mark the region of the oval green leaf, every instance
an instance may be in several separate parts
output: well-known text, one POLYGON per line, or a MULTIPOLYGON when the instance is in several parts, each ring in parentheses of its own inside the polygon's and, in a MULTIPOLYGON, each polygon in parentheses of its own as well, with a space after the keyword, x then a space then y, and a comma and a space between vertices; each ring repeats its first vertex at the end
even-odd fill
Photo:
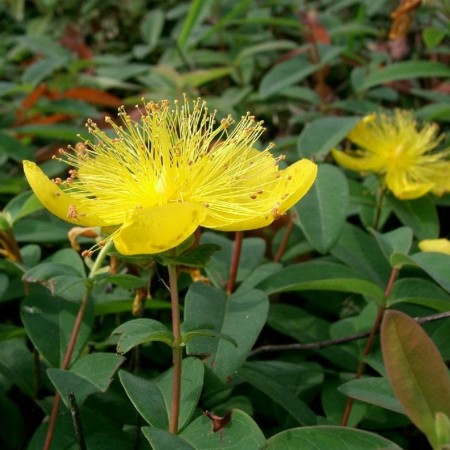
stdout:
POLYGON ((323 254, 327 253, 338 239, 344 226, 346 218, 349 195, 349 190, 347 180, 345 176, 339 168, 328 164, 321 164, 319 168, 316 180, 306 196, 295 207, 297 214, 295 221, 301 228, 309 243, 317 250, 323 254))
POLYGON ((345 448, 345 450, 401 450, 401 448, 394 443, 382 437, 372 433, 356 429, 333 426, 318 426, 310 427, 296 428, 284 431, 273 436, 268 441, 267 450, 325 450, 345 448))
POLYGON ((374 68, 365 76, 363 81, 359 87, 358 85, 358 90, 364 90, 385 83, 400 80, 435 77, 450 77, 450 69, 448 65, 437 62, 429 61, 402 61, 391 64, 380 70, 379 67, 374 68))

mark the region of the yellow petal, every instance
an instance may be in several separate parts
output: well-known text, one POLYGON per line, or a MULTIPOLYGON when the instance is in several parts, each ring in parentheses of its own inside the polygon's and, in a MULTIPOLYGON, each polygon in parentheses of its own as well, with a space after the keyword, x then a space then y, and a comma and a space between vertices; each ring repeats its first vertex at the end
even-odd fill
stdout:
POLYGON ((24 161, 23 164, 25 175, 33 191, 45 208, 49 210, 54 215, 68 222, 83 226, 98 226, 111 225, 100 218, 94 213, 95 207, 95 201, 83 200, 82 205, 77 198, 72 195, 61 190, 59 186, 48 178, 40 168, 34 163, 30 161, 24 161), (92 202, 92 205, 87 204, 92 202))
POLYGON ((284 182, 281 192, 284 197, 281 201, 281 204, 279 208, 279 212, 283 213, 294 205, 308 192, 315 180, 317 175, 317 165, 311 161, 306 159, 302 159, 293 164, 283 171, 282 172, 282 178, 284 182))
POLYGON ((223 231, 240 231, 256 229, 264 227, 270 224, 278 217, 294 205, 308 192, 315 180, 317 173, 317 165, 311 161, 303 158, 276 175, 280 175, 272 181, 272 185, 265 188, 266 193, 261 196, 264 200, 260 203, 252 210, 252 198, 247 198, 247 204, 249 211, 246 217, 238 214, 234 215, 228 214, 227 217, 219 218, 207 216, 205 220, 201 225, 211 228, 223 231))
POLYGON ((376 171, 383 171, 383 161, 379 158, 373 157, 368 155, 360 156, 354 152, 348 152, 350 153, 334 149, 331 152, 334 159, 337 163, 347 169, 359 172, 376 171))
POLYGON ((436 183, 426 181, 418 182, 410 182, 407 177, 407 174, 401 171, 392 171, 387 173, 385 179, 387 188, 391 190, 396 197, 403 200, 409 200, 418 198, 423 196, 432 190, 436 183))
POLYGON ((427 240, 420 241, 418 245, 421 251, 426 252, 436 252, 448 254, 450 255, 450 241, 447 239, 431 239, 427 240))
POLYGON ((132 213, 127 216, 123 225, 113 237, 113 240, 117 250, 124 255, 149 254, 159 253, 175 247, 181 243, 193 233, 205 216, 207 211, 204 205, 197 203, 183 202, 177 202, 145 209, 137 209, 132 213))

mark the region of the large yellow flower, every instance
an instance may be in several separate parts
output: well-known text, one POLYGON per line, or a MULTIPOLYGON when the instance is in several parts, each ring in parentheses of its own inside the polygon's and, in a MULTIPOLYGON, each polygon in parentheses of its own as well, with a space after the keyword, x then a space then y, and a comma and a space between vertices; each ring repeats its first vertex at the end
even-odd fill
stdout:
POLYGON ((269 224, 302 198, 313 184, 318 168, 310 160, 301 160, 281 171, 278 166, 279 159, 270 154, 270 146, 263 151, 254 150, 254 144, 264 130, 261 122, 256 122, 253 116, 247 114, 232 128, 233 119, 228 117, 215 124, 215 114, 209 112, 205 103, 199 99, 191 103, 185 98, 181 105, 176 101, 172 107, 167 100, 157 103, 150 102, 137 109, 140 118, 135 122, 123 109, 118 110, 122 124, 117 124, 108 117, 114 136, 99 129, 95 123, 88 121, 87 128, 94 139, 62 152, 62 160, 71 167, 68 180, 49 180, 37 165, 29 161, 24 161, 24 169, 29 184, 44 206, 51 212, 62 219, 81 226, 117 227, 110 236, 119 252, 126 255, 158 253, 175 247, 191 235, 199 225, 223 231, 236 231, 260 228, 269 224))
POLYGON ((430 192, 440 195, 450 190, 450 162, 447 158, 450 151, 438 152, 434 151, 443 137, 437 135, 438 129, 436 124, 425 124, 420 130, 411 112, 397 109, 393 115, 382 113, 366 115, 360 122, 348 135, 348 139, 360 148, 346 152, 333 150, 332 154, 337 162, 344 167, 358 172, 374 172, 384 176, 384 184, 400 199, 411 199, 418 198, 430 192))

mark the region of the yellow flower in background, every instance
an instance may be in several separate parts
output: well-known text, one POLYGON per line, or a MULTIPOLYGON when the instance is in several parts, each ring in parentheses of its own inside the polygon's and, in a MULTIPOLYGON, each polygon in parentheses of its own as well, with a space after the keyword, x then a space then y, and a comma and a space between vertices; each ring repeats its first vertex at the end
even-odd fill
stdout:
POLYGON ((418 245, 420 250, 424 252, 435 252, 449 254, 450 256, 450 240, 442 238, 440 239, 432 239, 420 241, 418 245))
POLYGON ((383 113, 371 114, 364 117, 354 129, 348 134, 348 139, 359 147, 348 152, 333 150, 332 154, 338 164, 351 170, 362 172, 374 172, 383 176, 385 185, 398 199, 413 199, 421 197, 430 192, 440 195, 450 190, 450 162, 447 158, 450 151, 434 152, 443 137, 437 135, 438 129, 437 124, 426 124, 420 129, 411 111, 397 110, 392 115, 383 113))
POLYGON ((300 160, 283 170, 278 167, 279 160, 270 153, 271 145, 263 151, 257 151, 253 146, 264 130, 261 122, 256 122, 253 116, 247 114, 233 127, 233 119, 229 116, 216 125, 215 114, 208 111, 206 103, 199 99, 191 103, 185 98, 181 105, 176 101, 172 107, 168 101, 151 102, 138 109, 140 118, 135 121, 121 108, 119 112, 120 124, 108 118, 114 137, 101 130, 94 122, 88 120, 87 129, 94 139, 61 152, 63 161, 71 167, 66 181, 48 179, 37 165, 29 161, 24 161, 24 169, 28 182, 38 198, 49 211, 63 220, 82 226, 115 227, 115 231, 107 238, 113 240, 117 250, 125 255, 158 253, 173 248, 189 237, 199 225, 217 230, 236 231, 260 228, 268 225, 301 199, 311 187, 316 177, 317 166, 309 160, 300 160))

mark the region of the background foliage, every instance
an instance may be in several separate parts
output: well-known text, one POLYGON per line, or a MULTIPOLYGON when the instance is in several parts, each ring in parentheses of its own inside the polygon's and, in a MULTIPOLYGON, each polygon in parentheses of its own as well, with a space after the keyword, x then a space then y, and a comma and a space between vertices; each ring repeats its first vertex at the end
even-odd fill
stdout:
MULTIPOLYGON (((408 2, 399 15, 390 17, 397 5, 388 0, 290 0, 96 1, 13 0, 0 3, 0 225, 0 268, 0 446, 5 449, 42 449, 55 388, 63 398, 52 448, 76 448, 76 438, 69 410, 69 391, 75 394, 88 449, 260 449, 400 448, 411 449, 442 448, 450 443, 448 371, 443 361, 450 357, 449 320, 429 321, 421 327, 410 317, 427 317, 450 311, 450 255, 418 253, 418 240, 449 236, 448 196, 401 201, 388 194, 381 207, 377 200, 377 179, 341 170, 329 155, 331 149, 346 145, 345 136, 364 114, 382 109, 411 108, 418 119, 437 122, 445 134, 450 120, 449 48, 450 4, 447 0, 408 2), (205 98, 220 117, 231 113, 237 117, 249 111, 267 124, 264 140, 276 142, 275 154, 285 154, 288 163, 305 156, 320 163, 318 179, 309 195, 271 228, 245 233, 235 292, 226 294, 235 235, 201 230, 201 243, 220 246, 198 273, 186 267, 178 280, 184 299, 185 334, 206 325, 226 338, 204 337, 188 340, 183 368, 180 432, 178 437, 167 433, 171 356, 164 323, 170 327, 170 301, 165 267, 148 260, 111 258, 110 267, 97 274, 69 371, 60 368, 92 262, 71 247, 67 234, 72 227, 47 213, 28 189, 21 167, 22 159, 36 160, 50 177, 61 175, 61 166, 51 158, 61 146, 76 142, 88 116, 100 124, 122 104, 131 109, 142 97, 153 100, 178 98, 184 93, 205 98), (350 339, 375 329, 385 308, 381 344, 376 335, 370 352, 364 350, 368 338, 350 339), (206 410, 223 417, 232 409, 231 422, 215 433, 206 410), (340 427, 348 395, 355 400, 346 427, 340 427), (354 379, 362 358, 366 364, 362 378, 354 379)), ((88 249, 94 240, 83 235, 77 242, 88 249)), ((441 148, 448 146, 450 135, 446 133, 441 148)))

